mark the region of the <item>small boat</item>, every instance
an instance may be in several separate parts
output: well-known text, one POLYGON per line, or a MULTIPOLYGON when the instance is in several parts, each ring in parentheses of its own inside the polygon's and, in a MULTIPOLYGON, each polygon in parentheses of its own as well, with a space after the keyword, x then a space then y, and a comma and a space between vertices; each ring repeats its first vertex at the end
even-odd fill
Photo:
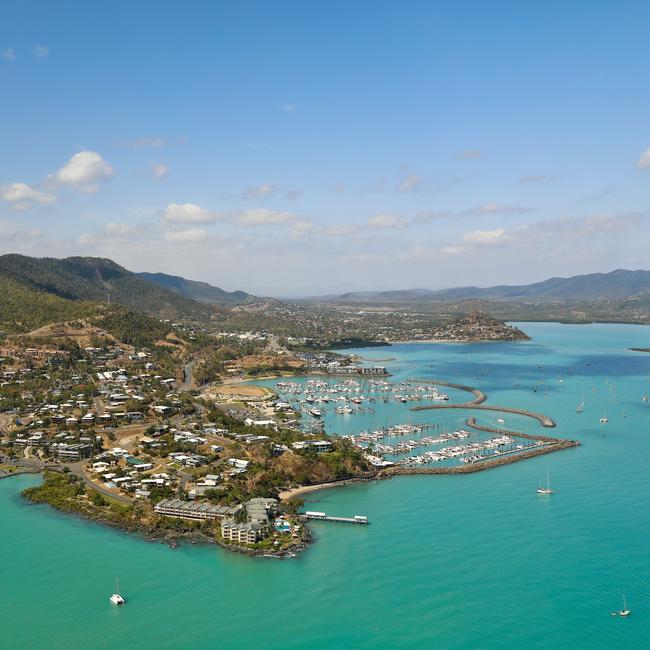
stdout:
POLYGON ((554 490, 550 488, 550 473, 547 473, 547 484, 546 488, 542 487, 541 480, 540 481, 540 485, 536 490, 538 494, 540 494, 549 495, 554 493, 554 490))
POLYGON ((618 615, 621 616, 625 617, 630 615, 631 614, 631 610, 627 608, 626 598, 624 594, 623 596, 623 607, 620 611, 619 609, 618 615))
POLYGON ((644 402, 648 402, 648 395, 643 395, 642 400, 644 402))
POLYGON ((576 409, 576 413, 582 413, 584 410, 585 403, 583 398, 577 405, 576 409))
POLYGON ((314 408, 315 409, 310 409, 308 412, 314 417, 319 418, 323 416, 323 412, 321 410, 314 408))
POLYGON ((499 424, 503 424, 505 422, 504 418, 500 417, 496 419, 499 424))
POLYGON ((109 599, 112 604, 116 605, 122 605, 126 603, 125 599, 119 592, 119 584, 116 578, 116 584, 115 593, 112 594, 109 599))
POLYGON ((617 616, 626 617, 630 615, 631 614, 631 610, 627 608, 626 598, 624 594, 623 596, 623 607, 621 610, 615 611, 610 614, 613 616, 617 616))
POLYGON ((603 417, 600 418, 600 423, 604 424, 608 422, 608 419, 605 411, 603 417))

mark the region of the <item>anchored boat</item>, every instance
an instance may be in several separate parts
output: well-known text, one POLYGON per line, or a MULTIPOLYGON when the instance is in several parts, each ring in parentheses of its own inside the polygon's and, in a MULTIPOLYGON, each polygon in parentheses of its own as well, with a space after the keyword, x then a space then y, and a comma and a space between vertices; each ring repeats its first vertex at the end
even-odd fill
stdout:
POLYGON ((115 593, 112 594, 109 599, 112 604, 117 605, 122 605, 126 603, 125 597, 124 599, 119 592, 119 584, 117 578, 116 581, 115 593))
POLYGON ((554 490, 550 488, 550 473, 547 473, 547 485, 546 487, 542 487, 541 480, 540 481, 540 485, 537 489, 537 493, 547 495, 553 494, 554 490))

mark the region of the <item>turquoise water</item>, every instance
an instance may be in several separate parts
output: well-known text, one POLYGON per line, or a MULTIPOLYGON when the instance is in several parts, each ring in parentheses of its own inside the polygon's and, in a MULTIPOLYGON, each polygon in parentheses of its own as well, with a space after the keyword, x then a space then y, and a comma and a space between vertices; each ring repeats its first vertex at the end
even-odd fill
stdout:
MULTIPOLYGON (((650 345, 650 328, 635 326, 565 326, 553 324, 524 324, 534 340, 518 344, 405 345, 358 352, 371 358, 396 357, 388 365, 397 377, 434 377, 475 385, 487 391, 489 402, 545 412, 558 421, 558 434, 581 440, 583 446, 474 475, 406 477, 307 494, 309 508, 345 515, 366 514, 372 523, 369 527, 314 523, 316 542, 301 558, 282 560, 246 558, 211 547, 184 545, 174 550, 21 501, 19 490, 38 481, 37 477, 18 477, 0 481, 2 535, 0 607, 3 614, 0 636, 2 648, 216 648, 646 648, 650 634, 650 516, 648 508, 650 481, 650 405, 640 399, 650 388, 650 354, 629 352, 628 347, 650 345), (130 603, 118 610, 107 601, 116 575, 130 603), (549 470, 557 492, 549 498, 536 495, 535 488, 549 470), (619 608, 623 591, 633 612, 627 620, 609 616, 611 610, 619 608), (549 395, 530 389, 542 379, 549 395), (574 410, 584 393, 586 405, 582 415, 574 410), (606 408, 609 424, 598 423, 606 408)), ((431 423, 462 423, 467 412, 426 412, 431 423)), ((536 423, 506 415, 506 425, 541 432, 536 423)), ((479 421, 496 422, 497 413, 484 413, 479 421)), ((405 412, 394 412, 393 422, 404 421, 405 412)), ((367 428, 358 415, 359 428, 367 428)))

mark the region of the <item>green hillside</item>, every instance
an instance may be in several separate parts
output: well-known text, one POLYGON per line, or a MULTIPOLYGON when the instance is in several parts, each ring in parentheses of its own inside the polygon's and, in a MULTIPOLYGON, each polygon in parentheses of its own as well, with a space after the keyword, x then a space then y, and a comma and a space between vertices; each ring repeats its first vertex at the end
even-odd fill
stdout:
MULTIPOLYGON (((205 319, 215 312, 215 307, 200 303, 140 278, 135 274, 107 259, 87 257, 72 257, 63 259, 47 258, 35 258, 14 254, 0 256, 0 276, 30 290, 68 301, 85 301, 104 302, 108 300, 133 310, 140 311, 164 318, 182 318, 205 319)), ((47 303, 52 311, 57 304, 63 310, 63 304, 52 300, 47 303)))
POLYGON ((254 299, 254 297, 243 291, 237 291, 229 292, 204 282, 189 280, 179 276, 174 276, 162 273, 151 273, 143 272, 137 274, 140 278, 186 297, 199 301, 212 304, 235 305, 244 304, 254 299))
POLYGON ((52 322, 82 317, 94 310, 94 305, 85 301, 74 302, 57 296, 31 290, 12 279, 0 274, 0 330, 11 333, 26 332, 52 322))

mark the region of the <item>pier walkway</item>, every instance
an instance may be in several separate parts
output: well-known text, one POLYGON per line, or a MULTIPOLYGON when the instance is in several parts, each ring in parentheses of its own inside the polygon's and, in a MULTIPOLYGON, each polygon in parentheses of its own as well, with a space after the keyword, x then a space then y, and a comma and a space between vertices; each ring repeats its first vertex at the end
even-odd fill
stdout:
POLYGON ((346 523, 366 525, 369 523, 367 517, 357 515, 353 517, 345 517, 329 516, 325 513, 319 512, 308 511, 298 516, 305 519, 314 520, 327 521, 341 523, 346 523))

